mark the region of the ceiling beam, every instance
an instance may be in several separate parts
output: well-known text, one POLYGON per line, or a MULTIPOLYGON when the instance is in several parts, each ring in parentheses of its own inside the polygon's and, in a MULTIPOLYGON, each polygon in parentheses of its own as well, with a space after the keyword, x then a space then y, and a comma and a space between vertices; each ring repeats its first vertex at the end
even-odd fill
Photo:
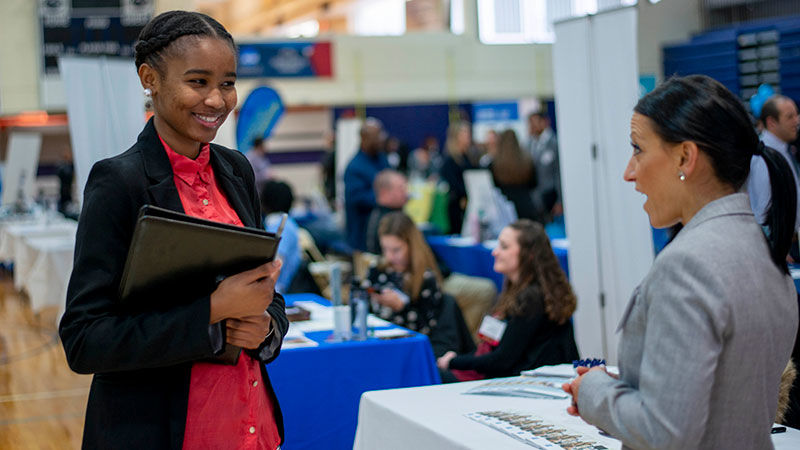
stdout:
POLYGON ((261 11, 243 20, 237 21, 232 27, 232 31, 237 34, 256 34, 263 29, 273 27, 279 24, 289 22, 322 9, 326 3, 331 7, 338 3, 348 3, 354 0, 262 0, 262 7, 261 11))

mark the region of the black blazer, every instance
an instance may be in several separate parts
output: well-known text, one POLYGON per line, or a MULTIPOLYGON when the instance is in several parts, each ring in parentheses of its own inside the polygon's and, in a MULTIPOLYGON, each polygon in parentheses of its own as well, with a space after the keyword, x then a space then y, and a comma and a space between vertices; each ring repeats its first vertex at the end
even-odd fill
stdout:
MULTIPOLYGON (((168 157, 158 137, 151 118, 132 147, 120 155, 97 162, 92 169, 85 189, 83 207, 78 225, 73 269, 68 288, 66 309, 59 328, 69 366, 78 373, 94 373, 87 409, 83 440, 83 448, 181 449, 184 436, 192 362, 214 355, 209 333, 210 297, 183 298, 180 291, 162 292, 164 308, 157 307, 135 312, 120 307, 118 289, 139 209, 147 203, 184 213, 168 157)), ((212 144, 210 160, 219 186, 243 223, 250 227, 261 227, 259 199, 255 189, 253 172, 246 158, 238 152, 212 144)), ((271 315, 275 332, 271 339, 283 339, 288 328, 283 298, 277 293, 267 311, 271 315)), ((283 437, 282 415, 264 365, 260 364, 266 388, 275 408, 279 431, 283 437)), ((247 352, 256 358, 266 342, 258 350, 247 352)), ((162 301, 156 297, 150 304, 157 305, 162 301)), ((266 363, 278 356, 279 349, 273 355, 266 363)))

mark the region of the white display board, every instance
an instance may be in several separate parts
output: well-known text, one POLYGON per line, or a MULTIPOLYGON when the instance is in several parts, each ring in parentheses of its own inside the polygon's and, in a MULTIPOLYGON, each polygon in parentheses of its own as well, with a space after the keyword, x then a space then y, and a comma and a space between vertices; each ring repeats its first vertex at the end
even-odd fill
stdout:
POLYGON ((20 200, 25 204, 32 204, 35 194, 35 184, 41 147, 42 137, 40 133, 16 131, 11 133, 8 146, 8 153, 3 171, 2 188, 2 206, 9 206, 20 200))
POLYGON ((360 130, 363 123, 361 119, 353 118, 338 119, 336 123, 335 142, 336 176, 336 194, 337 210, 343 211, 344 203, 344 186, 343 177, 347 166, 359 150, 360 142, 360 130))
POLYGON ((570 280, 578 298, 578 309, 574 318, 577 344, 583 357, 604 357, 613 365, 617 359, 617 324, 630 295, 649 270, 654 254, 648 218, 642 207, 645 199, 621 178, 631 153, 629 125, 633 107, 638 99, 637 36, 637 13, 634 6, 556 23, 554 28, 556 36, 553 52, 556 112, 559 129, 559 150, 566 229, 570 244, 569 264, 570 280))
POLYGON ((128 59, 100 57, 64 56, 59 58, 59 70, 62 77, 67 103, 67 110, 75 171, 78 200, 82 202, 84 188, 92 165, 98 160, 121 153, 134 144, 145 123, 143 89, 139 81, 133 60, 128 59))
POLYGON ((212 143, 226 147, 230 149, 236 149, 243 153, 250 149, 238 149, 236 141, 236 118, 232 111, 218 129, 215 138, 211 141, 212 143))
POLYGON ((468 201, 462 225, 462 236, 469 237, 475 237, 479 235, 478 227, 481 216, 489 223, 489 233, 494 240, 503 228, 517 219, 516 211, 514 205, 500 193, 499 189, 495 186, 490 170, 465 170, 463 175, 468 201))

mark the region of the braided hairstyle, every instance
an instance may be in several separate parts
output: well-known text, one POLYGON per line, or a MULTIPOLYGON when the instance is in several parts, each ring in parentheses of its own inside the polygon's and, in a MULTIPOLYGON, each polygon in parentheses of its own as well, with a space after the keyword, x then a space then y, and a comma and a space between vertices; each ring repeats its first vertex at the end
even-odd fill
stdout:
POLYGON ((147 64, 163 74, 163 57, 165 52, 176 50, 175 45, 185 45, 185 42, 175 43, 178 39, 185 36, 202 37, 214 37, 227 42, 235 54, 236 46, 232 36, 220 23, 211 17, 202 13, 176 10, 162 13, 148 22, 139 34, 135 49, 135 62, 137 70, 143 64, 147 64))

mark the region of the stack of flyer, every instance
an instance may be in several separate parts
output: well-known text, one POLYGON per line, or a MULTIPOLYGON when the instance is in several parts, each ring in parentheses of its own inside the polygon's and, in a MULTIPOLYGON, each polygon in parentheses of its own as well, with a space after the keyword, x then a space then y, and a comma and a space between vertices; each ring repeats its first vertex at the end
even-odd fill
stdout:
POLYGON ((597 429, 587 424, 568 425, 552 423, 530 412, 508 411, 486 411, 465 414, 468 418, 497 430, 531 446, 540 449, 553 450, 562 449, 603 450, 614 448, 619 448, 619 441, 598 432, 597 429))
POLYGON ((504 378, 492 380, 468 390, 463 393, 467 394, 480 395, 489 395, 534 398, 549 399, 565 399, 570 396, 562 390, 561 386, 566 380, 562 378, 552 377, 534 377, 521 376, 517 377, 504 378))

